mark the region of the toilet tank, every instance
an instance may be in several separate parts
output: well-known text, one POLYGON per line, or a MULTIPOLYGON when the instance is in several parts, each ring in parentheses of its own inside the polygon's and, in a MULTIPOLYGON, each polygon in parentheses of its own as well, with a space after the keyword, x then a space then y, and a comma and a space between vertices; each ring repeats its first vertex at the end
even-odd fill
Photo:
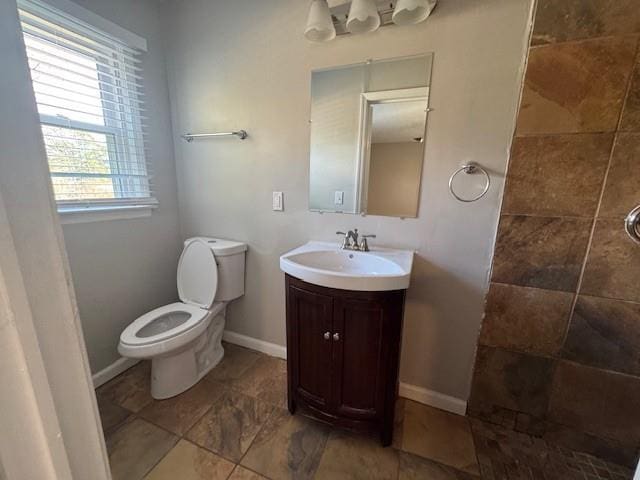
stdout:
POLYGON ((218 284, 215 301, 230 301, 243 295, 245 290, 244 284, 245 276, 245 258, 247 247, 245 243, 228 240, 209 237, 193 237, 185 240, 184 245, 196 239, 202 240, 209 245, 215 256, 218 269, 218 284))

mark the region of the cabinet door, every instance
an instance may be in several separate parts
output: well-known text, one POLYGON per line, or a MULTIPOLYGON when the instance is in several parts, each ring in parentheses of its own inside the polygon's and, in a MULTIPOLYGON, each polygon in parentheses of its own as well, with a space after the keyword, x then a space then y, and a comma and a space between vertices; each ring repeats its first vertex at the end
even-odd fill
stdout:
POLYGON ((368 420, 381 417, 384 412, 387 375, 389 368, 389 342, 394 340, 390 329, 392 320, 389 316, 384 302, 368 299, 335 298, 334 306, 333 369, 334 367, 332 406, 337 415, 358 420, 368 420))
POLYGON ((332 341, 332 313, 333 301, 332 297, 289 285, 288 290, 288 305, 287 312, 288 334, 288 350, 290 374, 290 390, 307 402, 323 410, 327 410, 329 402, 331 386, 330 372, 332 341))

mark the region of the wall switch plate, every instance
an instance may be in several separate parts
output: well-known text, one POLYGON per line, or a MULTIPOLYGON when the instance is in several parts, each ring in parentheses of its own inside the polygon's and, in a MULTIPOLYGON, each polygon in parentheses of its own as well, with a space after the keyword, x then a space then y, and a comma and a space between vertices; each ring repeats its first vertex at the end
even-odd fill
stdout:
POLYGON ((274 211, 282 211, 284 210, 283 197, 283 192, 274 191, 273 193, 272 202, 272 206, 274 211))
POLYGON ((334 204, 338 205, 342 205, 344 201, 344 192, 342 191, 335 191, 334 196, 334 204))

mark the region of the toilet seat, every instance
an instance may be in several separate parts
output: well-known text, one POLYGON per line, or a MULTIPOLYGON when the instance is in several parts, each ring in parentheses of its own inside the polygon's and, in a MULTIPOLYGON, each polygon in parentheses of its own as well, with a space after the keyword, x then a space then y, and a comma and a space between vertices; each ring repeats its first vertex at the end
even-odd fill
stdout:
POLYGON ((155 309, 140 317, 127 327, 121 334, 118 350, 121 355, 133 358, 148 358, 178 349, 198 338, 208 327, 214 317, 224 310, 225 302, 216 302, 207 310, 180 302, 178 302, 155 309), (153 335, 145 336, 140 336, 140 331, 165 315, 180 312, 188 313, 190 317, 184 322, 153 335))
POLYGON ((121 334, 121 342, 130 346, 142 346, 168 340, 172 338, 187 332, 197 326, 210 312, 198 307, 180 302, 177 302, 157 308, 141 316, 128 326, 121 334), (168 315, 185 313, 190 316, 183 322, 176 326, 172 327, 153 335, 140 335, 140 332, 154 322, 168 315))

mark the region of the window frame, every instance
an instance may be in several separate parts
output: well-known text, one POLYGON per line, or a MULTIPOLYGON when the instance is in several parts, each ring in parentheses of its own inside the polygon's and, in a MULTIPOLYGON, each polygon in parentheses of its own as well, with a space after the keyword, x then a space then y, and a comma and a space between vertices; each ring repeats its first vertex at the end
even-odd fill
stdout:
MULTIPOLYGON (((107 142, 107 157, 110 170, 117 173, 106 175, 95 174, 102 179, 111 175, 115 198, 101 199, 59 200, 54 198, 62 223, 74 223, 127 218, 147 217, 159 206, 154 192, 143 130, 145 126, 143 111, 134 108, 134 103, 144 108, 142 79, 138 85, 132 83, 126 78, 118 78, 119 72, 126 73, 130 59, 123 53, 125 48, 133 48, 144 54, 147 49, 146 40, 67 0, 46 0, 46 5, 72 22, 78 22, 114 39, 113 58, 107 59, 116 63, 105 68, 104 61, 109 55, 101 59, 96 58, 96 72, 99 84, 100 105, 103 113, 104 125, 72 119, 65 116, 38 113, 41 126, 57 127, 105 135, 107 142), (132 185, 134 189, 145 189, 149 196, 121 198, 132 185), (114 122, 119 123, 125 122, 128 126, 120 128, 108 125, 114 122), (138 169, 144 171, 144 175, 126 172, 138 169), (128 187, 124 182, 124 177, 118 182, 118 176, 127 176, 128 187), (113 148, 109 143, 110 138, 113 143, 113 148)), ((18 1, 18 7, 29 11, 29 4, 45 4, 38 0, 18 1)), ((53 23, 64 29, 69 27, 61 20, 53 23)), ((56 172, 51 170, 48 164, 50 178, 54 178, 56 172)), ((77 176, 92 176, 88 173, 77 176)), ((141 70, 139 78, 145 74, 141 70)))

